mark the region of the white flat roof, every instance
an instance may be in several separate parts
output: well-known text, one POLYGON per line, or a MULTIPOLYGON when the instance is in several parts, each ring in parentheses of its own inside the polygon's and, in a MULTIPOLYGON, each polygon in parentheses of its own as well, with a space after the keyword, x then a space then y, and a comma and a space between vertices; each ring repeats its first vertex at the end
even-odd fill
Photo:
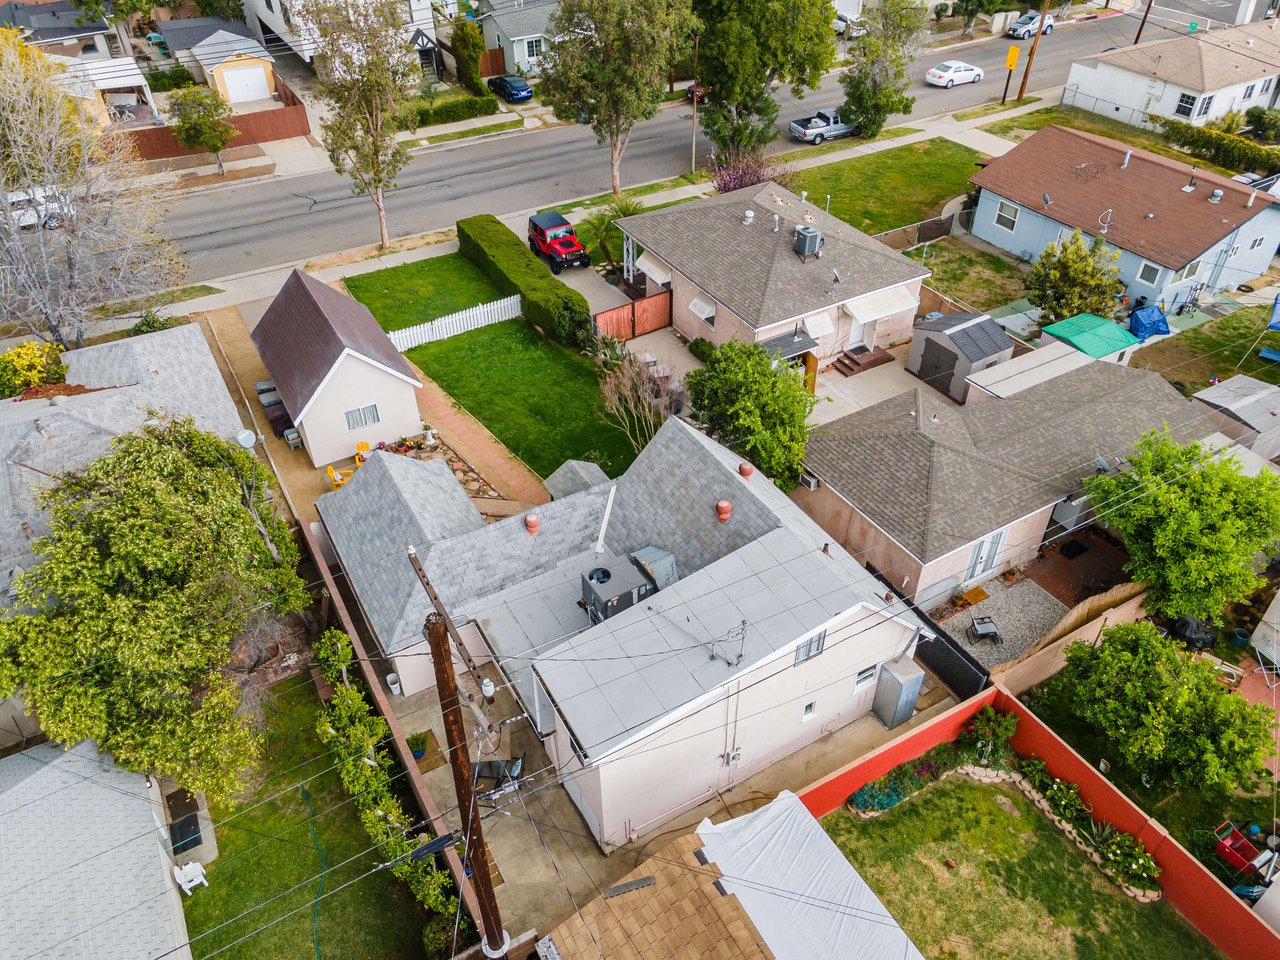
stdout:
POLYGON ((997 397, 1007 397, 1095 361, 1084 353, 1063 342, 1055 342, 968 376, 966 380, 969 384, 997 397))

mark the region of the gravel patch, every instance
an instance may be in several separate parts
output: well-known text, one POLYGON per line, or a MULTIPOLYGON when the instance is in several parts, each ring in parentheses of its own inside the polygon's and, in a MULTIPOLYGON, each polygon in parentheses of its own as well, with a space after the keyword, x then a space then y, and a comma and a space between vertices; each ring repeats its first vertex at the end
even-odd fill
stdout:
POLYGON ((981 584, 990 596, 980 603, 957 613, 941 623, 942 627, 988 669, 1016 659, 1031 645, 1050 631, 1067 612, 1068 607, 1031 580, 1025 578, 1010 585, 998 576, 981 584), (968 632, 974 617, 987 616, 993 619, 1004 642, 996 645, 988 641, 972 642, 968 632))

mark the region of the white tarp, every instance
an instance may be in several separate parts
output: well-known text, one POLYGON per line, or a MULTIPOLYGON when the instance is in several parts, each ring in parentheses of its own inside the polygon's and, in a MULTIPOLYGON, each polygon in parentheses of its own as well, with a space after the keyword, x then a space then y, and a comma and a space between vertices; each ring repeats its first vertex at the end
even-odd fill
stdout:
POLYGON ((924 960, 917 948, 795 794, 784 790, 774 801, 759 810, 718 825, 705 819, 697 830, 706 857, 723 876, 722 886, 737 898, 777 960, 813 960, 817 958, 855 957, 859 960, 924 960))
POLYGON ((1280 667, 1280 594, 1279 592, 1268 608, 1252 635, 1251 642, 1260 655, 1271 664, 1280 667))
POLYGON ((1272 884, 1254 906, 1254 914, 1273 929, 1276 933, 1280 935, 1280 881, 1272 884))

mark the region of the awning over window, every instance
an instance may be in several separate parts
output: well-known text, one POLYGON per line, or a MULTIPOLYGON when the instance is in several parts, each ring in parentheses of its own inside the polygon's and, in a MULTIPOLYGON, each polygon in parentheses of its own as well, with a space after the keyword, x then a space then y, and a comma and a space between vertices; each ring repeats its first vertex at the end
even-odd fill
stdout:
POLYGON ((671 269, 646 251, 637 260, 635 266, 656 283, 661 285, 669 282, 671 278, 671 269))
POLYGON ((845 302, 841 307, 860 323, 872 322, 901 311, 908 310, 914 311, 918 305, 918 298, 901 285, 845 302))
POLYGON ((694 297, 689 306, 690 310, 697 316, 705 320, 708 320, 714 317, 716 312, 716 307, 714 303, 709 303, 699 297, 694 297))
POLYGON ((817 339, 835 332, 834 326, 828 314, 824 312, 804 318, 804 327, 810 336, 817 339))

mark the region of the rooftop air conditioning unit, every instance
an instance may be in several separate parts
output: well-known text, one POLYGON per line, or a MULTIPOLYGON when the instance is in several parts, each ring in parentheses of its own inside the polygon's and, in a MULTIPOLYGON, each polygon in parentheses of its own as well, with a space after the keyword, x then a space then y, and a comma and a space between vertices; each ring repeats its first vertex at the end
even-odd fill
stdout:
POLYGON ((794 251, 803 258, 811 256, 820 256, 823 240, 821 232, 815 227, 801 224, 795 228, 794 251))
POLYGON ((819 485, 819 481, 817 477, 807 471, 802 470, 800 476, 800 483, 807 489, 812 491, 817 489, 819 485))

